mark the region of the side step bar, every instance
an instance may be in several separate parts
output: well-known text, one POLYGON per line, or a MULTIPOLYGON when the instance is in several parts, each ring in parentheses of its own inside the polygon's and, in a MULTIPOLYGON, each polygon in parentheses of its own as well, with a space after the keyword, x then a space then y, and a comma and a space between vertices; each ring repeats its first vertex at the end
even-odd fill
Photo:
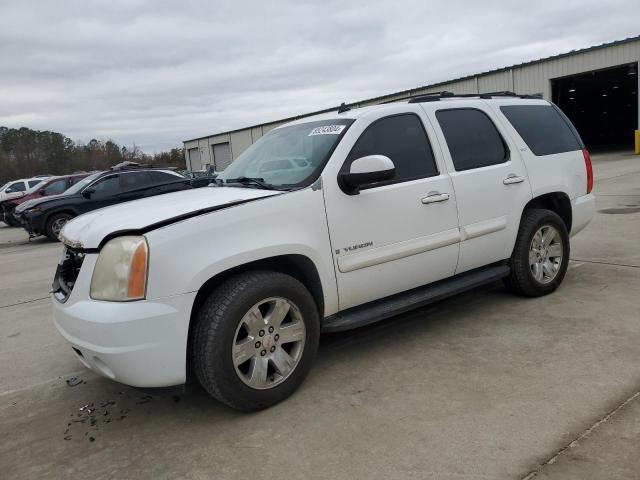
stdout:
POLYGON ((388 318, 429 304, 497 280, 508 275, 511 267, 503 264, 495 265, 484 267, 467 272, 421 287, 397 294, 362 305, 354 307, 327 317, 322 321, 322 332, 338 332, 356 328, 380 321, 388 318))

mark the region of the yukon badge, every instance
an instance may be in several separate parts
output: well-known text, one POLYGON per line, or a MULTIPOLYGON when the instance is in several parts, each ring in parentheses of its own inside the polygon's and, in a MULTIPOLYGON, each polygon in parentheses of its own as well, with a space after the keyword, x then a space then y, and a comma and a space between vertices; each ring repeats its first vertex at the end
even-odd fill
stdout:
POLYGON ((335 252, 338 256, 341 252, 344 254, 360 249, 373 246, 373 242, 371 241, 367 241, 367 242, 350 246, 342 248, 343 249, 336 249, 335 252))

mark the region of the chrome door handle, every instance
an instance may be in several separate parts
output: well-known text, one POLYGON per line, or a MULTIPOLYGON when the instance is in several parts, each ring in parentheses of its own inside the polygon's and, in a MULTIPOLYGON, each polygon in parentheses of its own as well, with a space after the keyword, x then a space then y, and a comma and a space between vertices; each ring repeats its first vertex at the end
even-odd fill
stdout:
POLYGON ((450 195, 447 193, 434 192, 430 192, 427 196, 421 199, 422 204, 428 204, 446 201, 450 198, 450 195))
POLYGON ((512 174, 503 180, 503 185, 508 185, 520 183, 524 182, 525 178, 525 177, 512 174))

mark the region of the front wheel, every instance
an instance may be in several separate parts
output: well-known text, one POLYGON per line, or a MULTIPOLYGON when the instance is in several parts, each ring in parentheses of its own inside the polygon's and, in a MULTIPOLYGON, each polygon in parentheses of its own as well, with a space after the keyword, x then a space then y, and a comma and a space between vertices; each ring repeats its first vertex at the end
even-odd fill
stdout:
POLYGON ((555 212, 544 209, 531 209, 524 212, 514 250, 510 261, 511 265, 510 275, 505 279, 506 284, 518 294, 533 297, 549 294, 558 288, 564 277, 568 266, 570 251, 569 237, 566 226, 563 221, 555 212))
POLYGON ((13 218, 12 212, 5 212, 4 219, 4 221, 8 226, 13 227, 18 227, 20 226, 18 222, 13 218))
POLYGON ((46 228, 46 236, 51 240, 55 241, 59 241, 59 234, 63 227, 67 222, 73 218, 72 215, 65 213, 53 214, 47 221, 46 228))
POLYGON ((238 274, 230 278, 211 293, 197 313, 191 335, 191 357, 196 375, 203 388, 216 399, 238 410, 253 411, 266 408, 285 399, 295 391, 305 378, 315 357, 319 339, 319 319, 318 310, 312 295, 299 281, 290 276, 278 272, 258 271, 238 274))

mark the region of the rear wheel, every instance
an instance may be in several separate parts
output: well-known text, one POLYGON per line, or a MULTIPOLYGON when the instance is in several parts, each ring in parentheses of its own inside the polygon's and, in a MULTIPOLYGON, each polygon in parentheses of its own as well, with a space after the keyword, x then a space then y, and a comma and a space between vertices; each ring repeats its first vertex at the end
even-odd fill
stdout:
POLYGON ((59 241, 59 234, 63 227, 67 222, 73 218, 71 214, 65 213, 59 213, 53 215, 47 220, 46 229, 46 234, 48 238, 54 241, 59 241))
POLYGON ((514 250, 510 261, 511 265, 511 272, 505 281, 508 286, 518 294, 532 297, 545 295, 554 291, 561 283, 564 277, 568 266, 570 251, 569 236, 563 220, 553 211, 542 209, 531 209, 524 212, 514 250))
POLYGON ((202 387, 216 399, 238 410, 251 411, 266 408, 285 399, 295 391, 305 378, 315 357, 319 338, 319 315, 313 297, 299 281, 285 274, 264 271, 243 273, 232 277, 212 292, 197 313, 191 335, 191 352, 195 373, 202 387))

